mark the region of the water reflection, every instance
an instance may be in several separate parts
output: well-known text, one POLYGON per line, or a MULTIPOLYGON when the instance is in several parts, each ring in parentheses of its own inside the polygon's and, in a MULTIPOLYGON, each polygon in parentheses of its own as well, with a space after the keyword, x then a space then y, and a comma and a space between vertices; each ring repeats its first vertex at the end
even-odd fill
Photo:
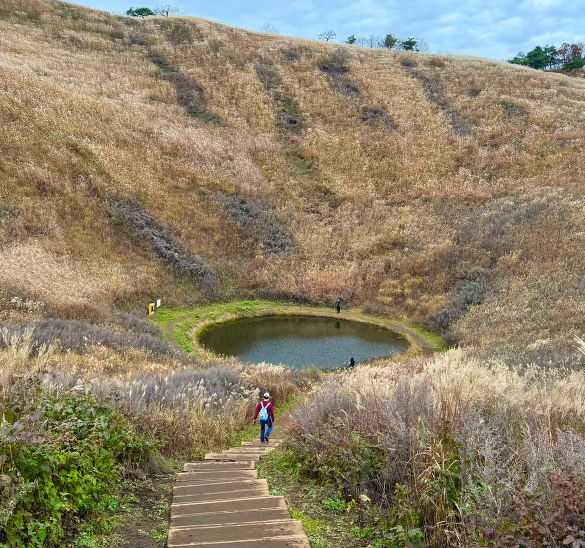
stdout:
POLYGON ((200 342, 217 354, 236 356, 245 362, 252 363, 266 362, 281 363, 300 369, 313 364, 320 368, 327 368, 347 366, 352 356, 357 363, 370 359, 390 356, 405 350, 409 345, 404 339, 385 329, 377 326, 355 322, 325 318, 297 316, 267 317, 246 319, 220 324, 209 329, 202 335, 200 342))

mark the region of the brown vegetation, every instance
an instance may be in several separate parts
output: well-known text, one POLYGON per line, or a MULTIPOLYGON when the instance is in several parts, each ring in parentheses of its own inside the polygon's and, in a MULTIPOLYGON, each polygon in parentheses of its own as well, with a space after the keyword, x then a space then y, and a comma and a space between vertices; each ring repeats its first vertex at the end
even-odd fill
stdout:
MULTIPOLYGON (((151 352, 127 346, 122 354, 106 347, 108 340, 100 346, 86 346, 84 354, 70 352, 56 354, 57 345, 40 342, 32 329, 15 332, 4 327, 0 333, 0 401, 6 410, 11 404, 9 391, 15 386, 24 391, 32 381, 41 383, 44 393, 57 394, 71 391, 91 393, 96 396, 114 394, 116 405, 155 437, 160 448, 165 455, 177 457, 203 454, 209 450, 229 445, 236 434, 251 423, 256 403, 263 391, 270 390, 275 405, 282 404, 298 393, 299 388, 307 383, 304 377, 284 367, 265 364, 245 366, 236 361, 220 360, 205 364, 166 355, 157 356, 151 352)), ((87 338, 81 331, 78 338, 87 338)))
POLYGON ((517 348, 545 340, 560 350, 573 332, 583 332, 584 227, 582 179, 585 83, 578 79, 488 60, 351 48, 244 31, 193 18, 133 20, 50 0, 40 2, 1 0, 0 180, 0 284, 12 294, 43 302, 59 316, 96 319, 113 305, 141 309, 152 298, 162 294, 169 305, 258 294, 323 303, 340 296, 355 303, 378 303, 383 313, 432 323, 439 313, 452 340, 492 348, 502 344, 517 348), (171 246, 162 260, 150 236, 129 229, 110 208, 114 197, 122 204, 138 199, 151 218, 162 224, 171 246), (460 285, 479 267, 487 272, 481 303, 472 298, 454 313, 442 309, 457 301, 460 285), (238 208, 227 204, 262 204, 263 218, 243 226, 238 208), (213 295, 200 281, 215 272, 213 295), (196 258, 195 275, 182 264, 196 258))
MULTIPOLYGON (((0 323, 0 413, 10 417, 0 444, 3 520, 22 512, 35 483, 16 474, 16 449, 35 453, 39 444, 72 460, 69 441, 85 442, 69 421, 52 418, 64 436, 50 437, 39 417, 60 400, 86 408, 88 432, 97 427, 92 410, 113 405, 119 429, 136 438, 113 445, 116 466, 145 464, 142 453, 126 456, 128 444, 169 455, 196 454, 229 441, 249 422, 257 392, 268 388, 278 401, 294 394, 305 381, 279 366, 246 367, 225 359, 203 364, 177 357, 152 328, 119 310, 144 314, 147 304, 159 296, 170 307, 256 296, 319 303, 365 304, 372 313, 425 323, 472 350, 454 351, 427 363, 422 358, 384 368, 362 367, 334 378, 318 399, 307 401, 297 415, 297 449, 308 472, 339 483, 349 496, 368 495, 361 500, 363 520, 390 537, 400 528, 424 526, 425 540, 443 546, 475 541, 506 547, 521 538, 566 544, 583 514, 584 416, 582 367, 585 357, 572 340, 585 330, 584 79, 481 59, 374 50, 312 42, 236 29, 194 18, 150 18, 140 21, 50 0, 0 0, 0 323), (520 371, 507 366, 533 364, 520 371)), ((20 528, 15 517, 13 535, 33 535, 20 528)))
MULTIPOLYGON (((285 403, 307 383, 304 377, 280 366, 264 365, 248 366, 224 360, 204 364, 163 353, 167 344, 156 336, 156 328, 150 326, 151 333, 126 336, 107 328, 72 320, 52 320, 34 324, 34 329, 10 325, 0 328, 0 543, 7 546, 71 546, 67 539, 75 537, 75 544, 100 532, 111 533, 107 517, 120 506, 121 481, 173 470, 160 454, 181 460, 201 456, 207 452, 233 445, 242 431, 251 424, 256 403, 261 393, 269 389, 276 404, 285 403), (84 352, 56 353, 57 345, 42 342, 44 338, 59 338, 59 343, 84 352)), ((120 330, 144 330, 139 319, 117 314, 113 319, 120 330)))
POLYGON ((420 358, 385 367, 360 367, 332 378, 322 390, 298 406, 294 415, 295 437, 290 446, 300 457, 302 473, 338 486, 347 500, 361 501, 361 525, 387 541, 387 546, 399 546, 404 530, 413 546, 523 546, 567 545, 569 536, 585 542, 583 529, 585 474, 585 378, 582 372, 558 369, 553 371, 530 367, 518 372, 497 361, 486 363, 461 350, 453 350, 431 359, 420 358))

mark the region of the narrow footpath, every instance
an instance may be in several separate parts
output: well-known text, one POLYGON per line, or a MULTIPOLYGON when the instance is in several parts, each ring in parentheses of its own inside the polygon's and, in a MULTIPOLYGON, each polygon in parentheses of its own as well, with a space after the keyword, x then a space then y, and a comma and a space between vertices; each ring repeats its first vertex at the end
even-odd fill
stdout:
POLYGON ((177 474, 171 509, 171 526, 168 539, 168 548, 254 548, 261 541, 270 541, 265 545, 271 548, 310 548, 309 542, 300 521, 291 519, 283 497, 270 496, 266 479, 258 479, 255 465, 261 456, 278 446, 278 434, 284 425, 281 420, 271 435, 269 443, 260 443, 259 439, 251 442, 243 442, 241 447, 231 448, 220 453, 208 453, 202 461, 184 464, 184 472, 177 474))

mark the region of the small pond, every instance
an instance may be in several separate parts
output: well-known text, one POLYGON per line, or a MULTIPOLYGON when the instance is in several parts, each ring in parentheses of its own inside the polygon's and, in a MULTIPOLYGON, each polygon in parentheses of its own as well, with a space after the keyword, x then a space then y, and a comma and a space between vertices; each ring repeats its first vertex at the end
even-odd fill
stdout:
POLYGON ((393 332, 375 325, 332 318, 305 316, 273 316, 245 319, 214 325, 205 330, 199 340, 202 345, 217 354, 237 357, 245 363, 254 363, 267 362, 276 364, 280 363, 299 369, 314 365, 322 369, 347 366, 352 356, 357 363, 376 358, 388 357, 406 350, 409 346, 406 340, 393 332))

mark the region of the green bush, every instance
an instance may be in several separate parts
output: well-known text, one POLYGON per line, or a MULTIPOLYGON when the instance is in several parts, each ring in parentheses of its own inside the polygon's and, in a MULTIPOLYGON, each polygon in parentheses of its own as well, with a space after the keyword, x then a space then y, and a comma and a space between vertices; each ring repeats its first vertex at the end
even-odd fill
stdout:
POLYGON ((585 67, 585 59, 580 58, 578 59, 574 59, 564 64, 563 67, 564 70, 570 70, 577 69, 585 67))
POLYGON ((124 468, 146 461, 155 449, 154 444, 136 430, 111 402, 101 402, 89 395, 72 392, 42 395, 36 404, 22 405, 4 401, 5 407, 10 407, 11 422, 5 420, 0 427, 0 477, 4 478, 7 485, 0 493, 0 515, 4 528, 0 535, 0 548, 32 548, 54 546, 83 520, 99 520, 104 513, 119 510, 116 494, 124 468))

